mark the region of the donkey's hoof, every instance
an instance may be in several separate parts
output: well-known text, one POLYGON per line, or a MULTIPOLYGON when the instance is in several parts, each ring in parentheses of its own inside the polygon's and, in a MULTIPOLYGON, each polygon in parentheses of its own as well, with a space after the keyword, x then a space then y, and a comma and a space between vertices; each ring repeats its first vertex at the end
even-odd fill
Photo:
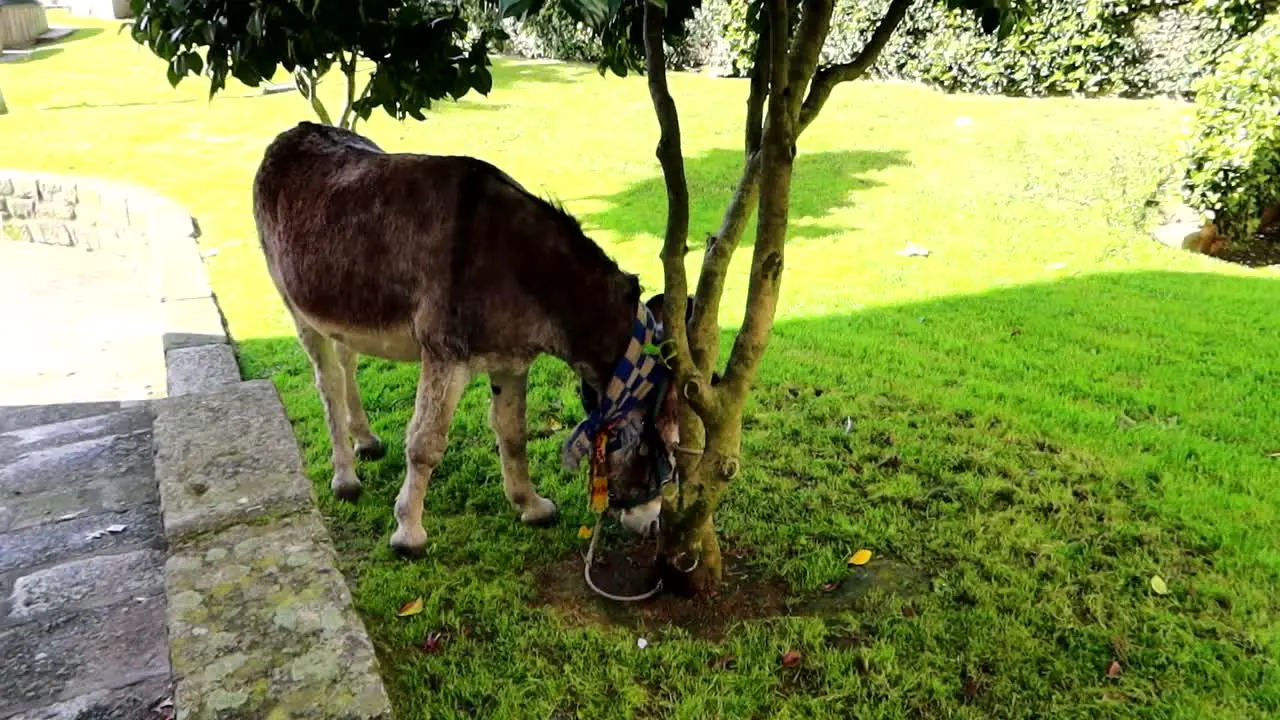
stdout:
POLYGON ((545 498, 537 498, 534 507, 521 513, 520 519, 525 524, 536 527, 547 527, 555 524, 559 518, 559 512, 555 503, 545 498))
POLYGON ((419 528, 415 531, 407 531, 403 527, 393 533, 390 540, 390 544, 394 552, 405 558, 412 559, 422 558, 426 554, 427 538, 425 530, 419 528))
POLYGON ((355 445, 355 452, 358 458, 363 461, 374 461, 382 459, 386 453, 386 447, 382 440, 376 436, 370 436, 370 438, 364 441, 357 441, 355 445))
POLYGON ((331 483, 331 491, 338 500, 353 503, 357 501, 361 493, 362 486, 359 480, 353 476, 336 475, 331 483))

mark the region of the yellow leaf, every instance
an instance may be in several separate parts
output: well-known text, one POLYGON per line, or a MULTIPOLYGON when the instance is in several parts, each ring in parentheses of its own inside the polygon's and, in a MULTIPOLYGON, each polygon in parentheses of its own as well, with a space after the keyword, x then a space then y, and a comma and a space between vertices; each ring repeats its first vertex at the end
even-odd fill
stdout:
POLYGON ((1157 575, 1150 578, 1150 586, 1154 592, 1160 595, 1165 595, 1169 593, 1169 590, 1165 580, 1157 575))
POLYGON ((872 551, 865 549, 860 549, 848 560, 849 564, 853 566, 861 566, 867 564, 872 557, 872 551))
POLYGON ((589 527, 584 525, 585 526, 581 526, 578 532, 578 537, 581 539, 590 539, 594 531, 589 527))
POLYGON ((560 422, 553 418, 548 421, 548 426, 549 430, 553 432, 557 432, 561 430, 562 426, 560 422))
POLYGON ((397 615, 401 617, 416 615, 422 612, 424 607, 423 598, 419 597, 404 605, 398 610, 397 615))

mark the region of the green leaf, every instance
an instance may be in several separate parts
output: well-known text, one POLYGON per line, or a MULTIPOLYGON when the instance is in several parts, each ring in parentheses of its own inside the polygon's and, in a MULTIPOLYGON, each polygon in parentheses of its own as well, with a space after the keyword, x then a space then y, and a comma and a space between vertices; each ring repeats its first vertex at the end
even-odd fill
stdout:
POLYGON ((1150 587, 1157 595, 1166 595, 1170 592, 1164 579, 1157 575, 1150 577, 1150 587))

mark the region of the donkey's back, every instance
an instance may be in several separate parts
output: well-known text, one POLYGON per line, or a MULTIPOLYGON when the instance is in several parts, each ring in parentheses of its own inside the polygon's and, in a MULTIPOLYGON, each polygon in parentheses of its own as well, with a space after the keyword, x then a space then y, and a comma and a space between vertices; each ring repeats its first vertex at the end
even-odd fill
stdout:
POLYGON ((553 350, 558 337, 532 337, 553 334, 528 296, 539 266, 556 264, 550 208, 493 165, 471 157, 386 153, 366 138, 338 128, 305 122, 279 135, 268 147, 254 181, 254 214, 270 275, 289 309, 300 320, 364 353, 414 362, 423 354, 459 360, 475 357, 553 350))

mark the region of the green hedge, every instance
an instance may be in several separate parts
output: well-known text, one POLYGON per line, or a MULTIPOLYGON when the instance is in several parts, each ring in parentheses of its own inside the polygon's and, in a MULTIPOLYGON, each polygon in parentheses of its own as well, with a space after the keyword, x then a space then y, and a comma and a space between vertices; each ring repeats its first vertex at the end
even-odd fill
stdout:
MULTIPOLYGON (((1195 82, 1210 70, 1221 50, 1259 24, 1265 13, 1280 4, 1280 0, 1040 0, 1032 21, 1001 42, 979 31, 970 13, 944 10, 938 2, 918 1, 872 71, 874 76, 923 82, 950 91, 1026 96, 1071 94, 1137 97, 1170 96, 1191 97, 1195 82)), ((669 52, 674 67, 705 68, 720 74, 741 75, 749 63, 750 49, 745 23, 748 0, 706 0, 688 27, 688 38, 669 52)), ((591 61, 598 59, 599 44, 554 6, 551 12, 524 24, 508 22, 504 25, 513 38, 509 50, 525 56, 591 61)), ((856 55, 890 0, 838 0, 824 54, 825 61, 845 61, 856 55)))
POLYGON ((1234 241, 1250 241, 1256 233, 1263 210, 1280 203, 1280 14, 1275 14, 1256 31, 1234 45, 1221 59, 1214 73, 1204 79, 1197 91, 1193 140, 1188 144, 1183 193, 1188 204, 1212 218, 1221 233, 1234 241))

